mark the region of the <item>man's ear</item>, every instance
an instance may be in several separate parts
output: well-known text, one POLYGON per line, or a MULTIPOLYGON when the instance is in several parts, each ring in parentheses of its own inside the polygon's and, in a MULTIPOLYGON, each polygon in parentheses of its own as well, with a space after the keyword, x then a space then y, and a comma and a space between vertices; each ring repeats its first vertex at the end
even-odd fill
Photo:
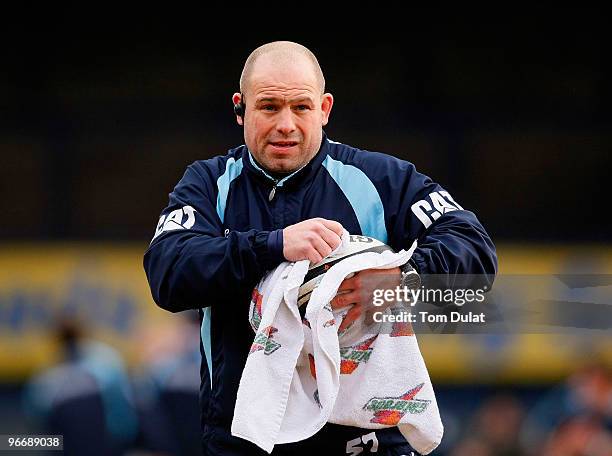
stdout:
POLYGON ((322 126, 327 125, 332 108, 334 100, 332 93, 326 93, 322 95, 321 108, 323 112, 322 126))
MULTIPOLYGON (((242 101, 241 98, 241 93, 237 92, 238 93, 234 93, 232 97, 232 101, 234 106, 242 101)), ((242 126, 244 125, 243 120, 243 118, 237 115, 236 116, 236 120, 238 124, 242 126)))

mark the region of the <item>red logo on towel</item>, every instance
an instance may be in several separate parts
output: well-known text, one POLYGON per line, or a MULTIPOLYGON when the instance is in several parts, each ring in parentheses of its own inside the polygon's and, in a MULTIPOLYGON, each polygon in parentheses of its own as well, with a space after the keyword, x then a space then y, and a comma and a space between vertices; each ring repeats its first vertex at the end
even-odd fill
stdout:
POLYGON ((313 355, 309 353, 308 355, 309 361, 310 371, 311 375, 315 380, 316 378, 316 372, 315 363, 313 355))
POLYGON ((362 362, 367 362, 371 354, 372 350, 371 345, 377 337, 376 335, 350 347, 340 347, 341 365, 341 369, 340 367, 341 374, 351 374, 358 366, 362 362))
POLYGON ((391 329, 390 337, 410 336, 414 335, 414 333, 411 322, 394 322, 392 326, 392 331, 391 329))
POLYGON ((363 410, 374 411, 374 416, 369 422, 393 426, 398 424, 403 416, 407 413, 414 414, 419 414, 425 411, 431 402, 431 400, 417 399, 415 397, 425 384, 423 382, 415 387, 398 397, 375 397, 371 399, 363 406, 363 410))
POLYGON ((335 325, 336 322, 335 319, 332 318, 324 323, 323 326, 325 328, 335 325))
POLYGON ((262 315, 262 308, 263 296, 257 288, 254 288, 252 292, 252 310, 251 315, 249 321, 255 333, 258 330, 262 315))

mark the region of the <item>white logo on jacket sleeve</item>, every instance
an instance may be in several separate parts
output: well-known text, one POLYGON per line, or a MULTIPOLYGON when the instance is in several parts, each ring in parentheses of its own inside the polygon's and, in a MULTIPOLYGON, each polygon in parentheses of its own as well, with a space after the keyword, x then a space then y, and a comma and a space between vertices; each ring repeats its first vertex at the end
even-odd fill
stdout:
POLYGON ((193 207, 189 206, 184 206, 183 208, 175 210, 166 215, 162 215, 159 220, 153 240, 162 233, 168 231, 182 229, 190 229, 195 223, 195 211, 193 207))
POLYGON ((427 228, 442 215, 448 212, 459 210, 463 210, 463 208, 456 202, 454 200, 447 191, 431 192, 426 199, 419 200, 411 206, 412 211, 423 224, 427 228))

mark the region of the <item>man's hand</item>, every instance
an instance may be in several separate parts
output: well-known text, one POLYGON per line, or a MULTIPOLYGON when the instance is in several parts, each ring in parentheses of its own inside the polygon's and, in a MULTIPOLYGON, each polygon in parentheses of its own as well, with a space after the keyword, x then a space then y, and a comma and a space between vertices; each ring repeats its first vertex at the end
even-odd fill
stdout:
POLYGON ((286 260, 291 261, 298 261, 307 259, 314 264, 318 263, 340 245, 343 228, 341 224, 335 221, 319 218, 312 218, 287 227, 283 230, 283 254, 286 260))
POLYGON ((351 307, 339 327, 339 331, 344 330, 364 313, 384 310, 389 304, 378 307, 373 305, 373 294, 375 289, 394 289, 400 285, 401 276, 399 267, 388 269, 369 269, 358 272, 350 278, 346 278, 340 285, 337 295, 331 301, 332 308, 335 310, 349 306, 351 307))

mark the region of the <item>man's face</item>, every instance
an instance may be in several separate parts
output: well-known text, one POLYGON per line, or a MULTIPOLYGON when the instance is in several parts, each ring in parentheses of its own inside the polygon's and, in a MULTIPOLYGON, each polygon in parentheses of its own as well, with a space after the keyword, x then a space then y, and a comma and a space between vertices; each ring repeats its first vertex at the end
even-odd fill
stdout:
MULTIPOLYGON (((267 169, 274 172, 292 172, 305 165, 318 152, 322 138, 322 127, 327 124, 333 101, 332 94, 322 94, 322 89, 318 83, 311 63, 304 58, 291 65, 276 65, 265 55, 258 58, 243 94, 246 107, 244 119, 237 118, 238 123, 243 124, 245 141, 254 158, 267 169)), ((240 94, 236 93, 233 98, 234 104, 240 100, 240 94)))

